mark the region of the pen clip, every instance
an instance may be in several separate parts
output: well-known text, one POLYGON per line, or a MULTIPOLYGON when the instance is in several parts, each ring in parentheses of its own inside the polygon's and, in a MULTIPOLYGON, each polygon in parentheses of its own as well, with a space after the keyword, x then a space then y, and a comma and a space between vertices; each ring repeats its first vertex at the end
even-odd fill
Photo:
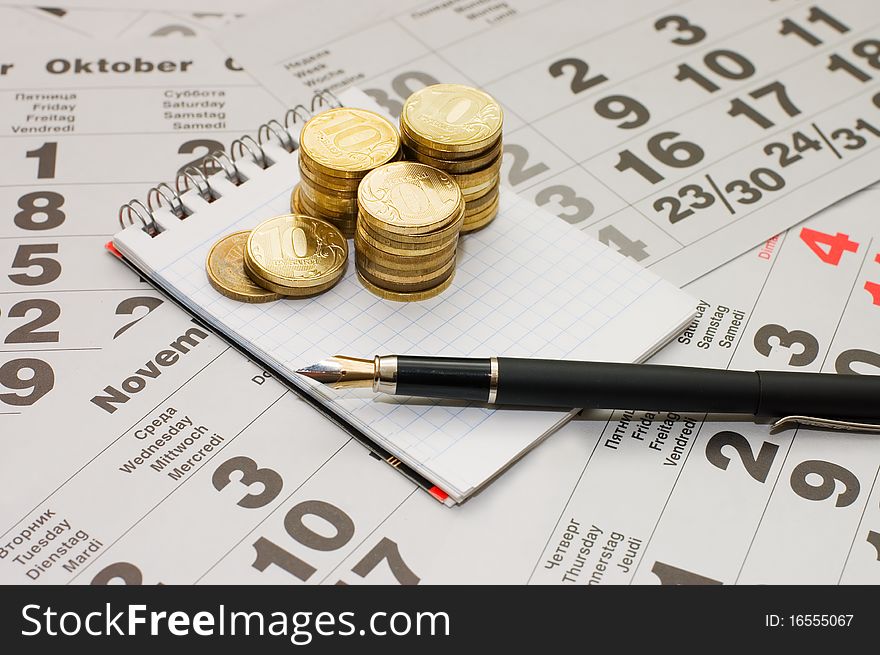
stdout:
POLYGON ((835 430, 849 432, 872 433, 880 433, 880 423, 867 423, 798 415, 793 415, 780 418, 771 425, 771 432, 790 427, 796 427, 801 426, 835 430))

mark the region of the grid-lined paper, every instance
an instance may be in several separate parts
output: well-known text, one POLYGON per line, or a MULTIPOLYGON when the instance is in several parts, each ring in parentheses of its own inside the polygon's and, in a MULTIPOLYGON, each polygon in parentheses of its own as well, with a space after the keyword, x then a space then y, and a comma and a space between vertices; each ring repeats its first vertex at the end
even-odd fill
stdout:
POLYGON ((291 374, 291 381, 342 412, 379 443, 458 500, 485 482, 566 417, 564 413, 541 411, 495 411, 479 406, 462 407, 423 400, 410 402, 375 396, 368 390, 335 391, 292 374, 297 368, 336 353, 364 356, 387 353, 485 357, 493 355, 637 361, 680 328, 692 316, 693 300, 660 278, 508 190, 502 189, 499 215, 487 228, 461 238, 454 282, 441 296, 417 303, 399 303, 378 298, 361 286, 356 277, 352 255, 344 279, 330 291, 311 299, 289 299, 267 304, 242 304, 216 293, 207 280, 204 263, 211 245, 223 234, 250 228, 269 217, 289 211, 289 191, 297 179, 296 154, 275 154, 276 164, 152 240, 133 227, 115 238, 123 252, 157 276, 161 284, 217 329, 291 374))

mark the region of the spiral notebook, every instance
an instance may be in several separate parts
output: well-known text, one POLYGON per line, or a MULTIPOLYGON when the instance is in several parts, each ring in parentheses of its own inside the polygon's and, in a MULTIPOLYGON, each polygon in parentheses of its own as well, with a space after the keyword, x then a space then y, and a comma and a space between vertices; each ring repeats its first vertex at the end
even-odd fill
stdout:
POLYGON ((574 412, 517 410, 375 396, 368 390, 332 390, 294 374, 295 369, 337 352, 368 357, 385 353, 483 357, 499 355, 634 362, 644 359, 683 328, 693 316, 695 301, 677 288, 532 203, 502 187, 499 216, 485 229, 461 238, 454 282, 442 295, 426 301, 404 304, 378 298, 359 284, 351 261, 342 281, 326 293, 309 299, 287 299, 265 304, 243 304, 222 296, 209 285, 204 264, 210 246, 222 235, 251 227, 272 216, 289 212, 291 188, 298 182, 298 133, 308 114, 335 103, 383 111, 364 93, 352 88, 338 98, 322 92, 313 97, 310 110, 301 105, 288 111, 284 121, 270 121, 259 128, 256 138, 247 136, 233 142, 227 154, 217 153, 211 173, 190 168, 177 178, 185 192, 178 194, 165 184, 150 189, 144 202, 132 201, 120 209, 120 223, 129 225, 113 237, 111 250, 207 326, 282 379, 357 436, 379 456, 450 506, 473 494, 572 416, 574 412))

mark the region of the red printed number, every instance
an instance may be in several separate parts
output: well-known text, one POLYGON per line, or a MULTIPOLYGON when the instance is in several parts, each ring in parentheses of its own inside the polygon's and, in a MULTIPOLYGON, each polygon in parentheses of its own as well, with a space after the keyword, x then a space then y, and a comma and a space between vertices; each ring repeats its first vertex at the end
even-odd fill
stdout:
POLYGON ((834 236, 805 227, 800 231, 800 238, 823 262, 837 266, 845 252, 857 252, 859 244, 850 240, 848 235, 839 232, 834 236))

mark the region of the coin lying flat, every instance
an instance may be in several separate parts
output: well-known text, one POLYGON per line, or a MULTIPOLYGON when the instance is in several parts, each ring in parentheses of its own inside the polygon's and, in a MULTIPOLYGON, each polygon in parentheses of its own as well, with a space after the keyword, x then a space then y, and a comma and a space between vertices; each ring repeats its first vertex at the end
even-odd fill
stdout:
POLYGON ((286 296, 301 297, 320 293, 337 283, 344 273, 348 256, 348 245, 346 239, 338 229, 326 221, 298 214, 287 214, 268 219, 253 229, 247 240, 244 259, 245 268, 254 282, 261 286, 286 296))
POLYGON ((214 244, 207 257, 206 268, 210 284, 220 293, 227 297, 241 302, 254 303, 268 302, 280 299, 281 295, 267 290, 253 283, 246 273, 244 267, 244 254, 250 231, 239 231, 223 237, 214 244))
POLYGON ((401 129, 413 142, 436 151, 463 152, 473 153, 490 146, 501 136, 503 117, 502 108, 491 96, 480 90, 460 84, 438 84, 425 87, 415 92, 405 101, 401 114, 401 129))
POLYGON ((441 229, 457 219, 463 210, 463 199, 459 187, 449 175, 427 165, 414 162, 394 162, 371 171, 362 181, 358 191, 358 201, 363 218, 379 230, 401 234, 424 234, 441 229))
POLYGON ((397 155, 400 148, 400 140, 394 125, 376 113, 367 110, 345 107, 339 107, 322 112, 309 120, 303 127, 300 138, 302 158, 310 169, 322 174, 339 177, 360 177, 371 169, 393 160, 397 155))

